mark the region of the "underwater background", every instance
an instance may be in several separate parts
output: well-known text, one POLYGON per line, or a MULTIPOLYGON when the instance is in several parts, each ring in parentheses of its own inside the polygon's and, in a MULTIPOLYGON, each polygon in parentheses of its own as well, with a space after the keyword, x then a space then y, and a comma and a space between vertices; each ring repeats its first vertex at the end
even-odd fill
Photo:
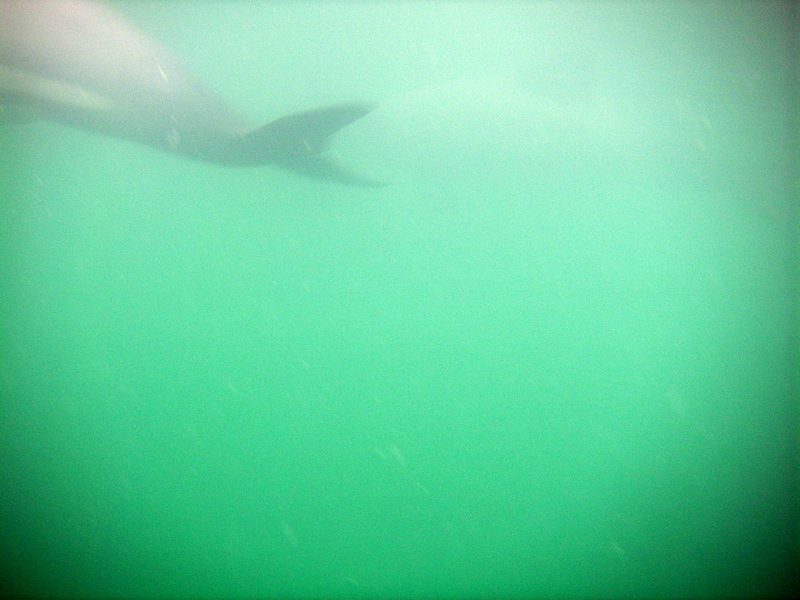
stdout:
POLYGON ((225 169, 50 123, 3 124, 0 194, 0 593, 5 596, 110 597, 631 597, 788 596, 797 590, 797 132, 797 22, 788 3, 622 3, 246 2, 112 3, 129 19, 180 57, 257 125, 295 111, 342 102, 375 102, 376 110, 339 133, 331 151, 355 171, 385 181, 386 188, 363 189, 316 181, 272 168, 225 169))

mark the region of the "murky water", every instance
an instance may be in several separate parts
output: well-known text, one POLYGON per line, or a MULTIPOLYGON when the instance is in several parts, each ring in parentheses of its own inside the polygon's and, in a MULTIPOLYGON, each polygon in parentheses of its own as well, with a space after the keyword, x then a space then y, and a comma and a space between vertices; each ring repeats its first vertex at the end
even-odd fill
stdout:
POLYGON ((332 151, 353 170, 389 182, 384 189, 360 189, 314 181, 270 168, 229 171, 47 122, 5 126, 0 206, 1 589, 5 595, 90 597, 613 597, 786 595, 796 548, 796 406, 791 402, 797 256, 792 217, 796 199, 788 16, 774 4, 278 3, 119 3, 119 11, 177 54, 256 123, 315 106, 354 101, 377 103, 375 111, 341 132, 332 151))

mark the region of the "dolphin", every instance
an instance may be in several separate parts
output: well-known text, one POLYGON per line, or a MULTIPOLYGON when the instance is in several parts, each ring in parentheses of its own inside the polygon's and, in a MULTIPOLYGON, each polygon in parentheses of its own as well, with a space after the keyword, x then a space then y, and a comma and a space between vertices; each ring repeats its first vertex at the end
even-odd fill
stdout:
POLYGON ((216 164, 238 167, 270 164, 317 179, 369 187, 383 184, 350 172, 324 154, 330 136, 371 111, 373 107, 362 103, 346 103, 290 114, 259 127, 252 126, 164 48, 106 6, 92 0, 0 0, 0 108, 23 110, 34 116, 155 147, 165 151, 216 164))

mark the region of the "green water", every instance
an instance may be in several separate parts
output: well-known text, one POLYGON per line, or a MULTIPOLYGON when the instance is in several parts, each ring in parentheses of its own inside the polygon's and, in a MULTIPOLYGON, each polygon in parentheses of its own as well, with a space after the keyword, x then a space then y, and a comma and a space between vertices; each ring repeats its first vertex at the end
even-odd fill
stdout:
POLYGON ((797 240, 793 225, 798 180, 793 171, 791 47, 780 5, 242 3, 121 5, 126 16, 181 56, 257 121, 335 101, 378 101, 379 109, 341 134, 340 153, 351 165, 389 180, 387 188, 365 190, 312 181, 273 169, 225 170, 46 122, 4 128, 0 240, 0 594, 76 597, 683 597, 788 595, 797 579, 797 407, 793 400, 797 240), (616 101, 641 100, 650 146, 633 137, 592 133, 606 106, 570 122, 562 113, 536 123, 544 111, 533 99, 541 90, 558 107, 611 90, 616 101), (667 107, 681 106, 692 102, 688 135, 667 107))

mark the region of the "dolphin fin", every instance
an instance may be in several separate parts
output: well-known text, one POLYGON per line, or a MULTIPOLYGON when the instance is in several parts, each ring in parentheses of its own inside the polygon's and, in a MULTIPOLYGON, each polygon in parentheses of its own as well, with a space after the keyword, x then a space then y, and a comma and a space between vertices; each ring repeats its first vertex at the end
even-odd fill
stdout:
POLYGON ((363 177, 349 171, 340 165, 331 157, 323 154, 327 147, 329 138, 339 130, 373 110, 373 106, 357 103, 350 103, 306 111, 285 116, 244 134, 241 140, 243 158, 251 164, 270 164, 317 179, 365 187, 381 187, 387 184, 363 177))

